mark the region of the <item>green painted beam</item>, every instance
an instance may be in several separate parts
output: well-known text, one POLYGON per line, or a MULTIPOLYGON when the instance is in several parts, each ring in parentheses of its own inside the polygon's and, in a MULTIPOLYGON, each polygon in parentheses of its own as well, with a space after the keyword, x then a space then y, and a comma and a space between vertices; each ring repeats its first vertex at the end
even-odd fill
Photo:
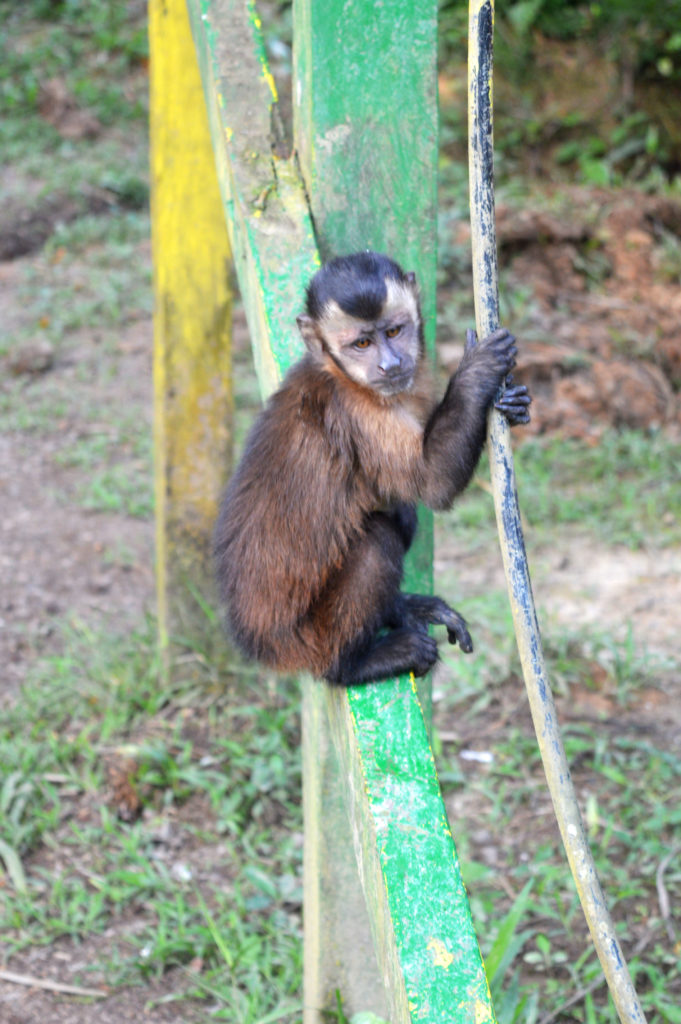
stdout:
MULTIPOLYGON (((385 0, 380 5, 362 0, 294 0, 294 137, 321 251, 325 257, 366 247, 387 252, 419 276, 427 346, 432 349, 435 337, 436 208, 438 146, 437 93, 437 0, 385 0)), ((341 692, 306 687, 305 707, 318 728, 303 741, 319 747, 306 755, 307 762, 321 764, 328 748, 318 705, 325 698, 326 714, 352 829, 352 837, 366 899, 392 1024, 414 1021, 484 1022, 494 1020, 487 984, 440 792, 417 688, 407 678, 341 692)), ((325 923, 322 915, 312 923, 306 956, 305 1024, 317 1024, 336 982, 363 967, 361 950, 319 950, 317 933, 325 923)), ((325 878, 306 878, 306 892, 334 892, 328 876, 337 877, 336 890, 342 890, 347 873, 344 842, 334 858, 332 836, 343 829, 332 812, 316 820, 306 819, 306 861, 318 863, 317 847, 326 852, 325 878)), ((432 585, 432 516, 422 513, 419 544, 406 572, 406 587, 428 591, 432 585)), ((361 992, 350 992, 348 1011, 362 1010, 361 992)), ((308 804, 334 808, 337 801, 308 797, 308 804)), ((320 778, 305 776, 308 790, 320 785, 320 778)), ((430 693, 425 685, 420 691, 426 702, 430 693)))
POLYGON ((294 318, 302 307, 305 285, 319 264, 307 203, 294 158, 276 155, 281 141, 277 134, 276 90, 265 59, 259 19, 253 4, 245 0, 187 0, 208 112, 219 179, 238 282, 247 317, 262 394, 272 391, 288 366, 303 351, 294 318))
POLYGON ((331 729, 340 757, 360 869, 387 994, 391 1023, 424 1022, 428 1024, 495 1024, 487 981, 440 789, 425 722, 413 681, 401 680, 393 684, 351 689, 348 700, 336 690, 328 694, 331 729))
POLYGON ((417 274, 421 285, 429 341, 434 340, 436 241, 438 115, 437 108, 437 4, 432 0, 384 0, 379 4, 358 0, 294 0, 294 61, 293 94, 296 144, 323 257, 369 247, 387 252, 417 274))
MULTIPOLYGON (((306 979, 304 1017, 306 1024, 321 1021, 339 988, 346 1012, 386 1007, 392 1024, 491 1024, 494 1020, 486 980, 440 792, 418 693, 409 678, 344 691, 310 681, 304 684, 304 795, 306 814, 306 979), (364 941, 366 918, 358 905, 360 877, 379 966, 375 968, 364 941), (370 988, 380 979, 388 998, 370 988)), ((407 4, 331 0, 323 5, 295 3, 296 58, 295 89, 297 144, 305 171, 317 236, 325 255, 370 246, 387 251, 420 275, 428 340, 434 340, 436 112, 436 0, 407 4), (379 93, 380 69, 392 85, 379 93), (352 54, 352 67, 343 68, 343 54, 352 54), (345 94, 346 108, 331 93, 345 94), (327 176, 335 191, 324 191, 327 176)), ((304 286, 318 263, 304 188, 293 160, 277 156, 275 91, 263 55, 257 16, 247 0, 187 0, 204 86, 219 177, 240 287, 246 308, 263 394, 267 393, 299 351, 293 319, 301 309, 304 286)), ((420 557, 410 569, 410 585, 429 587, 431 534, 426 525, 420 557)))

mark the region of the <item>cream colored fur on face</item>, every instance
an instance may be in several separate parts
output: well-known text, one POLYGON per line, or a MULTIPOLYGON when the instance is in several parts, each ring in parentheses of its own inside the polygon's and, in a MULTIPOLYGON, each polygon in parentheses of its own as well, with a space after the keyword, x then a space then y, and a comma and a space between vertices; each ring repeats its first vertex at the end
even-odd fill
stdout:
MULTIPOLYGON (((375 326, 373 321, 362 321, 344 312, 335 301, 331 300, 326 305, 319 323, 325 336, 335 341, 340 348, 355 341, 363 330, 370 331, 375 326)), ((419 323, 418 308, 415 296, 410 287, 391 278, 385 278, 386 298, 381 317, 376 323, 380 324, 404 318, 412 321, 418 327, 419 323)))

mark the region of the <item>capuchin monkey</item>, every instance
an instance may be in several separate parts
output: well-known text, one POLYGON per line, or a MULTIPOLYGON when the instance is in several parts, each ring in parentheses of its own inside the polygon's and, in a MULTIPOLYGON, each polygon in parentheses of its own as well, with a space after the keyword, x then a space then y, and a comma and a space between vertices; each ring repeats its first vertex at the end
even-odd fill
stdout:
POLYGON ((440 402, 434 397, 426 360, 417 284, 413 273, 406 273, 389 257, 368 251, 332 260, 317 272, 307 288, 306 311, 296 319, 308 353, 291 370, 254 425, 241 460, 223 498, 214 538, 217 578, 229 629, 237 645, 249 656, 281 672, 307 671, 337 685, 359 684, 407 673, 423 676, 438 659, 436 640, 427 633, 430 623, 446 626, 449 642, 470 653, 473 644, 463 617, 439 598, 400 592, 404 555, 415 537, 417 500, 434 509, 446 509, 469 483, 485 443, 488 411, 494 404, 511 424, 528 423, 530 397, 525 386, 510 386, 517 351, 512 334, 501 328, 479 343, 469 330, 463 357, 440 402))

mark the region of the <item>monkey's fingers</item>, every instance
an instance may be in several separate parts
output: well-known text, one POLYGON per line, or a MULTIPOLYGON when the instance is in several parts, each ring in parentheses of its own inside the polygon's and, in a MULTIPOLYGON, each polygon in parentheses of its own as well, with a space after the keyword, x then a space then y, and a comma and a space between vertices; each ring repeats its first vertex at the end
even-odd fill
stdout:
POLYGON ((529 411, 525 408, 509 408, 506 407, 498 409, 504 416, 511 427, 519 425, 527 425, 531 420, 529 411))
POLYGON ((500 329, 484 339, 480 346, 481 356, 491 361, 505 378, 515 365, 517 354, 516 338, 507 329, 500 329))
POLYGON ((530 420, 529 407, 532 399, 525 385, 519 385, 515 387, 505 389, 495 403, 495 408, 504 414, 511 425, 527 424, 530 420))
POLYGON ((477 346, 477 332, 473 329, 470 328, 466 330, 466 339, 464 349, 464 353, 469 352, 477 346))
POLYGON ((484 338, 482 342, 482 346, 490 346, 503 349, 511 345, 515 344, 516 340, 515 336, 506 328, 501 327, 496 330, 484 338))
POLYGON ((495 403, 497 407, 508 406, 528 406, 533 401, 526 385, 519 385, 511 387, 505 387, 495 403))
POLYGON ((529 424, 531 421, 531 417, 528 411, 518 412, 503 410, 503 413, 510 427, 525 425, 529 424))

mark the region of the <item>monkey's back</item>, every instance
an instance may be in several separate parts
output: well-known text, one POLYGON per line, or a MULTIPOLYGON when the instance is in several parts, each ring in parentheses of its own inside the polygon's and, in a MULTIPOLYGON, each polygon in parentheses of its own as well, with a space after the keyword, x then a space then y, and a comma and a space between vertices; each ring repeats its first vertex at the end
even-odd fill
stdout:
MULTIPOLYGON (((334 615, 333 589, 350 551, 363 535, 369 514, 395 500, 413 501, 418 495, 417 467, 428 404, 427 391, 381 406, 360 387, 334 375, 333 368, 321 367, 309 356, 294 366, 252 427, 242 457, 224 495, 214 537, 217 578, 230 632, 238 646, 249 656, 283 671, 307 670, 323 675, 334 649, 346 642, 340 610, 334 615), (330 609, 321 627, 321 608, 330 609)), ((353 619, 344 622, 347 635, 357 628, 353 619)))
POLYGON ((217 577, 221 600, 225 603, 229 628, 237 644, 250 656, 279 668, 319 670, 319 652, 307 648, 296 629, 322 590, 335 566, 341 565, 352 536, 361 529, 364 503, 358 501, 351 442, 339 430, 330 435, 328 409, 333 400, 333 382, 318 372, 305 359, 291 370, 278 392, 273 395, 250 432, 243 456, 225 492, 214 536, 217 577))

